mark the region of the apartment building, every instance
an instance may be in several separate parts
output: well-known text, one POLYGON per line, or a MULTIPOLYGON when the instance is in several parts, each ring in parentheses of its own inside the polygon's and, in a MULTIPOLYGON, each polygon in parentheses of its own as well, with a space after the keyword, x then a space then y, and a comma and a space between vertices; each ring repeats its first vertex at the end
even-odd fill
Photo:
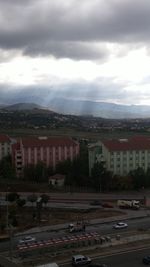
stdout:
POLYGON ((17 176, 21 176, 23 168, 28 165, 32 164, 35 165, 39 162, 44 162, 47 167, 51 165, 54 169, 58 162, 64 161, 68 159, 73 160, 79 153, 79 143, 68 137, 29 137, 27 138, 20 138, 16 143, 12 145, 12 156, 13 160, 16 170, 17 176))
POLYGON ((124 139, 108 139, 102 140, 95 144, 90 145, 89 148, 89 171, 91 174, 91 170, 95 162, 103 162, 105 168, 115 174, 123 176, 127 175, 130 171, 134 170, 141 166, 145 172, 150 166, 150 137, 146 136, 132 136, 132 137, 124 139))
POLYGON ((3 136, 1 133, 0 138, 0 160, 5 157, 11 154, 11 140, 8 136, 3 134, 3 136))

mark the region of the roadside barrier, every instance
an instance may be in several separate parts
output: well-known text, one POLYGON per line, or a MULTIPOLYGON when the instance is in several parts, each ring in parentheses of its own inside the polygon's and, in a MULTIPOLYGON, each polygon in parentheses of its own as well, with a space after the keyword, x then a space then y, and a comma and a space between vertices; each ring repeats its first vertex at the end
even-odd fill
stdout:
POLYGON ((72 248, 77 248, 82 247, 93 246, 97 244, 101 245, 107 242, 111 242, 111 238, 107 236, 105 237, 100 236, 97 232, 92 232, 88 233, 85 233, 70 235, 58 238, 52 238, 48 240, 35 241, 35 242, 23 244, 17 246, 17 252, 19 256, 23 257, 27 255, 31 255, 40 253, 44 253, 48 252, 53 253, 57 251, 61 251, 72 248))

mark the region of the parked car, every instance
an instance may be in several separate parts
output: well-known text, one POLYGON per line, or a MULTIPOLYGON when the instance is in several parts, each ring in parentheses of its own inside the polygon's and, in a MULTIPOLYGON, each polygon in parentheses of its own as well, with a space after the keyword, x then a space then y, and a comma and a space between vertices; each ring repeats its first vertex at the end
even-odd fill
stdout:
POLYGON ((73 266, 77 266, 86 265, 91 263, 91 261, 90 257, 89 257, 82 255, 74 255, 76 256, 72 256, 72 264, 73 266))
POLYGON ((95 205, 102 206, 102 202, 99 200, 94 200, 90 202, 91 203, 89 204, 94 206, 95 205))
POLYGON ((105 202, 102 204, 102 207, 107 208, 112 208, 115 207, 111 204, 113 203, 105 202))
POLYGON ((128 227, 128 224, 123 222, 119 222, 113 225, 114 230, 115 229, 123 229, 128 227))
POLYGON ((36 238, 31 236, 25 236, 24 238, 19 240, 19 244, 30 243, 37 241, 36 240, 36 238))
POLYGON ((150 265, 150 255, 146 256, 143 258, 143 263, 146 265, 150 265))

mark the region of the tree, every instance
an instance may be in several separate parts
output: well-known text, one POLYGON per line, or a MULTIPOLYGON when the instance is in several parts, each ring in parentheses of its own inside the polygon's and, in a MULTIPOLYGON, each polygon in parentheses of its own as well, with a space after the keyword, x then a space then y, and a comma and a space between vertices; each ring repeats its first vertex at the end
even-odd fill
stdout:
POLYGON ((9 192, 11 193, 7 193, 6 197, 6 201, 13 202, 18 200, 20 196, 19 195, 18 193, 14 192, 9 192))
POLYGON ((21 198, 17 199, 17 206, 21 208, 26 204, 26 200, 24 199, 19 199, 21 198))
POLYGON ((27 199, 28 201, 32 203, 32 209, 33 215, 32 216, 34 220, 36 216, 34 207, 34 203, 38 202, 37 201, 37 196, 34 194, 32 194, 28 196, 27 199))
POLYGON ((42 162, 38 162, 35 166, 35 181, 38 182, 42 182, 46 181, 47 182, 48 180, 48 176, 47 169, 46 165, 42 162))
POLYGON ((148 188, 150 187, 150 168, 148 168, 145 175, 145 187, 148 188))
POLYGON ((88 151, 87 146, 85 143, 81 142, 80 147, 80 154, 75 158, 72 161, 68 159, 68 160, 58 163, 55 171, 58 173, 65 175, 65 185, 74 186, 86 186, 86 188, 89 184, 88 161, 88 151))
POLYGON ((57 163, 55 170, 55 173, 57 173, 61 174, 66 175, 70 172, 72 164, 72 162, 68 159, 64 161, 62 161, 57 163))
POLYGON ((47 202, 48 204, 49 199, 49 195, 45 194, 43 194, 42 193, 41 198, 42 203, 44 203, 46 207, 47 202))
POLYGON ((0 162, 0 177, 2 177, 4 179, 11 179, 11 180, 15 178, 16 177, 15 172, 15 170, 12 164, 11 156, 7 156, 3 158, 2 159, 0 162))
POLYGON ((23 170, 23 179, 27 180, 31 180, 31 181, 35 180, 35 166, 32 164, 28 164, 30 165, 26 165, 23 170))
POLYGON ((36 182, 43 182, 48 181, 48 178, 49 174, 52 170, 51 168, 47 168, 45 164, 46 163, 40 162, 39 161, 36 165, 30 164, 24 167, 23 172, 23 178, 26 180, 30 180, 36 182))
POLYGON ((132 177, 128 175, 129 176, 126 176, 114 175, 112 178, 111 190, 129 190, 133 189, 133 181, 132 177))
POLYGON ((131 171, 129 175, 132 177, 133 184, 133 188, 137 190, 143 188, 141 187, 145 186, 145 180, 146 176, 144 170, 140 167, 135 170, 131 171))
POLYGON ((111 177, 111 173, 106 170, 103 164, 104 163, 98 162, 96 162, 93 167, 91 171, 91 184, 96 191, 100 191, 100 192, 105 190, 107 190, 105 189, 109 187, 111 177))
POLYGON ((32 207, 33 205, 37 200, 37 196, 34 194, 32 194, 28 196, 27 199, 28 201, 32 203, 32 207))

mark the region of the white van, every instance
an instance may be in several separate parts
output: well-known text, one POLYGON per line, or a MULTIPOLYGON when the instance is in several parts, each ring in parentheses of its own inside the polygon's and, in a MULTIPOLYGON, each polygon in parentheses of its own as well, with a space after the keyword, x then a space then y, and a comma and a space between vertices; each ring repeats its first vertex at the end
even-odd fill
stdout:
POLYGON ((79 266, 89 264, 91 263, 91 259, 89 257, 81 255, 76 255, 72 257, 72 265, 75 266, 79 266))

